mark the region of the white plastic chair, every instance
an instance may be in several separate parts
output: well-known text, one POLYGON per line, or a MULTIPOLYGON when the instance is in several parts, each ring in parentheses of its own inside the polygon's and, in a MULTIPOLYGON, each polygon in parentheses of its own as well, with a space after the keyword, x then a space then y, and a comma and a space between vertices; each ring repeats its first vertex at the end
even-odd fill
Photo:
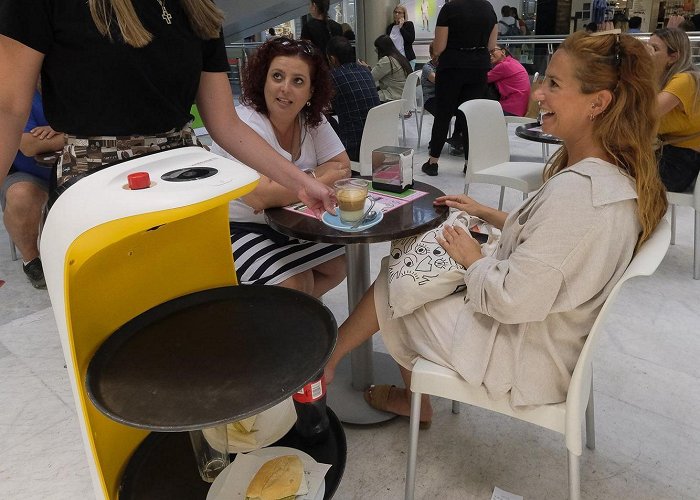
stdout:
POLYGON ((359 158, 359 162, 351 162, 351 169, 360 172, 363 176, 372 175, 372 151, 380 147, 387 146, 398 146, 399 140, 398 141, 397 129, 399 117, 404 101, 401 99, 381 104, 369 110, 363 131, 360 148, 359 158))
POLYGON ((422 96, 422 90, 420 87, 420 81, 421 71, 417 70, 408 75, 402 93, 402 99, 404 103, 401 113, 402 135, 402 144, 406 147, 405 115, 410 112, 414 115, 416 123, 418 137, 416 149, 420 148, 420 143, 422 124, 422 103, 419 105, 417 92, 420 90, 422 96))
POLYGON ((700 279, 700 190, 699 175, 693 187, 689 190, 683 193, 675 192, 667 192, 667 198, 670 205, 671 203, 671 244, 675 244, 676 215, 675 210, 676 206, 686 206, 694 208, 694 239, 693 262, 693 278, 696 280, 700 279))
POLYGON ((532 162, 511 162, 509 142, 507 127, 500 103, 494 100, 480 99, 474 99, 461 104, 458 109, 463 112, 466 118, 469 138, 469 154, 466 168, 465 185, 464 193, 468 195, 469 183, 476 182, 499 185, 501 188, 498 208, 502 209, 505 188, 509 187, 523 192, 523 200, 531 192, 539 188, 543 182, 544 163, 532 162))
POLYGON ((496 400, 490 399, 484 387, 471 385, 452 370, 423 359, 418 360, 412 371, 411 388, 412 393, 408 459, 405 498, 410 500, 414 499, 416 457, 421 401, 421 394, 433 395, 453 400, 453 413, 459 413, 459 401, 516 418, 563 434, 568 451, 569 497, 573 500, 580 500, 580 457, 582 453, 582 424, 585 414, 586 430, 586 444, 589 449, 595 448, 592 376, 592 353, 597 343, 608 312, 624 282, 635 276, 649 276, 654 272, 666 254, 671 236, 670 226, 666 218, 662 220, 649 238, 638 250, 622 277, 612 290, 602 307, 589 333, 573 372, 566 401, 562 403, 527 407, 515 409, 510 406, 508 397, 496 400))

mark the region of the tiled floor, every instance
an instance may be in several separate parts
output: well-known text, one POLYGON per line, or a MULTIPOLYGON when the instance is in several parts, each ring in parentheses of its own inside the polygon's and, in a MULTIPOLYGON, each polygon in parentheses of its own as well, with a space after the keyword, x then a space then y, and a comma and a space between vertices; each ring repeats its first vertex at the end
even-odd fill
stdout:
MULTIPOLYGON (((582 459, 582 490, 584 499, 700 499, 700 299, 700 281, 691 280, 692 252, 692 211, 680 208, 677 240, 654 277, 634 279, 625 286, 605 328, 606 334, 596 355, 595 375, 597 450, 585 450, 582 459)), ((0 228, 0 278, 7 282, 0 290, 0 499, 89 499, 93 494, 58 336, 46 292, 34 290, 25 279, 18 262, 11 262, 6 233, 0 228)), ((417 477, 417 498, 489 499, 495 485, 530 499, 567 497, 566 454, 562 436, 477 409, 463 408, 461 415, 451 414, 448 401, 437 401, 433 427, 420 435, 417 477)), ((408 419, 401 418, 370 427, 346 426, 348 458, 345 474, 335 499, 399 499, 403 494, 408 428, 408 419)), ((439 177, 427 178, 417 170, 428 155, 424 144, 416 155, 417 178, 455 194, 463 187, 462 160, 445 154, 441 160, 439 177)), ((329 293, 325 300, 340 322, 348 315, 344 285, 329 293)), ((474 184, 470 193, 480 201, 497 204, 498 187, 474 184)), ((513 138, 512 147, 515 156, 539 157, 540 145, 513 138)), ((372 273, 376 275, 379 258, 386 253, 387 244, 372 245, 372 273)), ((518 192, 508 191, 505 208, 513 208, 521 198, 518 192)), ((415 129, 408 121, 409 145, 415 144, 415 129)), ((423 134, 429 136, 430 116, 426 116, 423 134)), ((382 349, 380 339, 375 339, 376 349, 382 349)))

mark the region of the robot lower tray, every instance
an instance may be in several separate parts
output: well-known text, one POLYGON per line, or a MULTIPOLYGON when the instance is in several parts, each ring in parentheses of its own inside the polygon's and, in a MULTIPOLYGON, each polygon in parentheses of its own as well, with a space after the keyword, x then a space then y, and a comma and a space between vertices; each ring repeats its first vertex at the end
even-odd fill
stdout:
POLYGON ((206 290, 169 301, 143 313, 118 329, 100 347, 89 364, 86 379, 87 393, 97 408, 113 420, 130 426, 159 431, 187 431, 231 422, 260 412, 287 398, 299 389, 323 367, 331 353, 337 334, 336 324, 331 312, 317 300, 300 292, 273 286, 243 285, 206 290))
MULTIPOLYGON (((130 460, 122 477, 119 496, 120 500, 204 500, 211 485, 200 479, 188 433, 175 433, 151 433, 140 445, 130 460)), ((319 462, 333 465, 325 476, 325 500, 332 498, 340 482, 345 468, 347 451, 345 435, 339 420, 328 407, 330 430, 328 441, 310 447, 304 446, 294 427, 282 438, 270 446, 282 446, 296 448, 306 452, 319 462)))

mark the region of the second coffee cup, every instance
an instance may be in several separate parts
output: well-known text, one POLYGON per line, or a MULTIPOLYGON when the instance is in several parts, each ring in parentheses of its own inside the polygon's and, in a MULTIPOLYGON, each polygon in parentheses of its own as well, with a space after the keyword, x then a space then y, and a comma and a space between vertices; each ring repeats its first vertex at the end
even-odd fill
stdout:
POLYGON ((342 222, 351 223, 356 222, 362 218, 365 210, 365 201, 368 195, 369 181, 364 179, 352 178, 337 180, 334 185, 336 197, 338 201, 338 214, 342 222))

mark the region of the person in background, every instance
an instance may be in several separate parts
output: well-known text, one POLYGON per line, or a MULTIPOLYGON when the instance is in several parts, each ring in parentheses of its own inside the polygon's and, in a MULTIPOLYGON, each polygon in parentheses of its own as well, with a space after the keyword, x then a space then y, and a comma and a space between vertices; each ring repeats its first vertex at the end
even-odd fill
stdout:
MULTIPOLYGON (((393 100, 401 99, 406 78, 411 73, 412 69, 408 61, 396 48, 390 37, 386 35, 381 35, 375 40, 374 45, 379 59, 377 63, 371 70, 372 76, 379 90, 379 97, 382 102, 393 100)), ((366 63, 362 61, 358 61, 358 63, 368 67, 366 63)))
POLYGON ((421 9, 422 26, 422 30, 430 32, 429 21, 429 6, 427 0, 421 0, 420 11, 421 9))
MULTIPOLYGON (((242 80, 242 93, 238 113, 265 141, 302 171, 306 171, 325 185, 332 187, 334 182, 350 176, 349 160, 342 144, 324 116, 322 111, 328 106, 332 91, 329 70, 318 50, 308 41, 277 37, 260 46, 245 68, 242 80)), ((244 284, 258 284, 277 285, 299 290, 318 298, 345 279, 345 263, 343 246, 308 242, 288 238, 269 227, 262 212, 268 208, 284 206, 299 201, 296 193, 263 176, 252 192, 230 204, 230 219, 231 237, 238 280, 244 284)), ((231 158, 218 144, 213 143, 212 152, 231 158)))
POLYGON ((267 33, 265 35, 265 39, 266 41, 276 36, 275 29, 271 27, 272 28, 269 28, 267 33))
POLYGON ((519 28, 522 35, 527 35, 527 27, 524 21, 520 18, 516 7, 511 7, 511 15, 515 20, 517 23, 519 28))
POLYGON ((343 23, 341 24, 342 32, 342 36, 344 36, 347 40, 351 41, 355 41, 356 37, 351 25, 347 23, 343 23))
POLYGON ((21 137, 19 149, 8 174, 0 186, 0 201, 3 211, 3 220, 9 236, 16 246, 22 256, 24 273, 35 288, 47 288, 38 246, 39 231, 43 215, 43 210, 48 198, 50 168, 39 165, 33 156, 44 153, 53 153, 62 149, 64 142, 63 134, 54 131, 49 125, 44 115, 39 85, 33 96, 31 111, 21 137))
POLYGON ((630 33, 640 33, 641 24, 643 19, 639 16, 633 16, 629 18, 628 23, 628 28, 627 32, 630 33))
POLYGON ((326 52, 331 70, 331 77, 335 91, 331 102, 332 108, 338 119, 336 131, 347 152, 351 161, 359 161, 359 155, 362 136, 368 112, 371 108, 380 104, 380 100, 374 80, 370 71, 356 62, 354 49, 345 37, 334 37, 328 42, 326 52))
POLYGON ((523 116, 526 114, 530 98, 530 81, 528 73, 521 63, 512 57, 508 50, 496 45, 496 47, 490 51, 493 68, 488 73, 487 79, 489 84, 495 84, 497 90, 499 94, 499 101, 503 109, 504 115, 517 116, 523 116))
POLYGON ((342 36, 342 27, 336 22, 328 17, 329 6, 330 4, 329 0, 310 0, 309 11, 311 18, 306 21, 302 28, 301 35, 301 39, 308 40, 314 44, 319 50, 321 54, 325 54, 326 45, 332 36, 342 36))
POLYGON ((415 68, 416 55, 413 49, 413 43, 415 40, 415 28, 413 23, 408 20, 407 9, 405 5, 399 4, 393 9, 393 23, 389 24, 386 29, 385 34, 389 36, 400 54, 408 60, 412 70, 415 68))
POLYGON ((498 35, 503 36, 509 35, 508 30, 514 31, 513 30, 520 32, 517 20, 513 17, 512 13, 512 9, 509 5, 504 5, 501 9, 501 18, 498 22, 498 35))
POLYGON ((65 143, 57 168, 57 184, 63 188, 90 172, 142 152, 198 144, 189 123, 191 105, 196 103, 203 122, 214 141, 248 165, 293 190, 319 216, 324 209, 334 211, 334 191, 305 174, 278 154, 236 115, 227 73, 230 69, 222 33, 223 13, 209 0, 187 0, 163 3, 126 0, 62 0, 59 5, 41 0, 0 1, 0 71, 3 81, 0 87, 0 182, 4 179, 18 149, 23 128, 28 116, 36 83, 42 71, 42 95, 46 117, 53 128, 65 132, 65 143), (174 47, 178 47, 178 57, 172 57, 174 47))
POLYGON ((585 32, 589 33, 593 33, 597 32, 598 28, 598 26, 596 23, 592 22, 587 24, 586 24, 584 28, 585 32))
MULTIPOLYGON (((430 302, 401 317, 392 318, 389 300, 386 259, 379 275, 347 320, 339 327, 338 342, 325 368, 326 382, 332 383, 338 361, 380 329, 386 349, 399 364, 405 387, 378 385, 365 390, 365 400, 374 408, 402 415, 410 415, 412 366, 421 357, 455 371, 474 387, 484 386, 493 399, 506 398, 512 407, 558 403, 566 400, 570 379, 585 340, 610 292, 625 271, 636 250, 648 239, 667 210, 666 194, 657 174, 652 146, 656 125, 655 87, 651 58, 643 43, 627 35, 594 37, 580 31, 568 37, 552 56, 545 83, 534 93, 544 113, 543 130, 563 139, 563 145, 547 167, 544 186, 509 214, 487 207, 462 194, 439 197, 435 203, 466 211, 502 229, 499 247, 493 256, 482 256, 480 245, 463 228, 447 226, 438 241, 452 259, 464 266, 464 290, 430 302)), ((433 418, 428 395, 423 397, 419 419, 425 429, 433 418)))
POLYGON ((648 41, 653 51, 653 57, 658 74, 661 91, 657 98, 659 113, 661 117, 658 133, 664 141, 659 162, 659 174, 668 191, 683 192, 692 186, 700 170, 700 72, 692 63, 690 43, 687 34, 679 28, 662 28, 654 32, 648 41))
POLYGON ((432 41, 429 45, 429 50, 430 60, 423 64, 421 72, 421 82, 423 97, 423 108, 433 115, 436 115, 435 83, 437 60, 434 50, 434 44, 432 41))
POLYGON ((498 31, 496 16, 490 3, 486 0, 453 0, 443 6, 439 12, 435 30, 434 51, 438 58, 438 62, 435 81, 436 85, 436 112, 429 147, 429 160, 422 165, 421 170, 428 176, 438 176, 438 161, 447 136, 451 118, 456 115, 462 134, 465 160, 468 154, 466 123, 463 113, 458 113, 458 106, 467 100, 485 97, 487 83, 487 73, 491 68, 489 54, 489 50, 495 47, 498 31))

